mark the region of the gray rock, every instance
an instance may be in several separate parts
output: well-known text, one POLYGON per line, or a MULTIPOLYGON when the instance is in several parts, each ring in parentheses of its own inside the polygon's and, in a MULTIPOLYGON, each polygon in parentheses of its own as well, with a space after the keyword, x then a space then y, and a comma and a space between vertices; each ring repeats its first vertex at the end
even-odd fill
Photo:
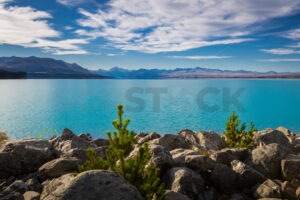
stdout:
POLYGON ((217 151, 222 149, 228 147, 226 143, 221 137, 219 134, 213 131, 200 131, 195 133, 196 137, 200 138, 199 139, 199 145, 205 149, 205 150, 210 151, 217 151))
POLYGON ((100 139, 93 140, 92 143, 93 143, 100 147, 104 146, 108 146, 109 144, 109 140, 108 139, 98 138, 100 139))
POLYGON ((244 199, 243 195, 236 193, 231 196, 230 200, 244 200, 245 198, 244 199))
MULTIPOLYGON (((152 163, 156 166, 154 167, 160 168, 160 173, 163 174, 167 169, 171 168, 173 164, 173 160, 171 154, 162 146, 161 145, 149 144, 148 148, 150 153, 152 154, 152 156, 147 165, 147 166, 151 163, 152 163)), ((134 149, 126 159, 128 160, 129 159, 137 155, 138 151, 140 147, 139 145, 136 145, 134 149)))
POLYGON ((138 139, 137 140, 137 144, 141 145, 145 143, 146 142, 148 142, 154 139, 160 138, 161 136, 155 132, 151 132, 153 133, 148 134, 145 136, 138 139))
POLYGON ((162 173, 166 171, 168 169, 173 165, 173 160, 171 155, 163 146, 159 145, 149 145, 149 151, 152 155, 152 157, 149 162, 154 164, 156 167, 160 168, 160 172, 162 173))
POLYGON ((7 196, 5 197, 10 196, 15 193, 19 193, 22 194, 26 192, 27 191, 27 187, 25 183, 24 182, 20 180, 17 180, 10 185, 3 191, 2 191, 0 195, 0 199, 5 198, 3 197, 7 196))
POLYGON ((291 154, 289 155, 287 155, 282 161, 281 159, 281 164, 282 176, 284 180, 291 181, 294 179, 296 179, 300 181, 300 156, 295 155, 291 154))
POLYGON ((244 162, 249 165, 266 176, 272 179, 280 179, 281 177, 281 159, 283 159, 288 153, 285 148, 280 148, 282 147, 278 144, 272 143, 274 144, 270 144, 263 146, 257 147, 257 148, 253 150, 251 156, 244 162))
POLYGON ((18 192, 12 192, 3 197, 1 197, 1 200, 24 200, 24 198, 22 194, 18 192))
POLYGON ((171 151, 170 152, 171 156, 172 154, 173 162, 174 166, 180 167, 181 166, 185 166, 185 160, 186 156, 191 155, 198 155, 200 154, 196 151, 189 149, 185 149, 179 148, 181 149, 175 149, 171 151))
POLYGON ((80 163, 79 159, 74 157, 62 157, 48 162, 39 168, 38 173, 39 173, 39 177, 43 179, 51 178, 55 178, 61 176, 61 175, 76 171, 77 168, 80 163))
POLYGON ((39 200, 40 198, 40 193, 33 191, 28 191, 23 194, 24 200, 39 200))
POLYGON ((95 144, 91 142, 81 138, 77 136, 70 130, 66 128, 64 129, 63 130, 61 136, 57 137, 50 142, 53 144, 53 145, 58 154, 59 155, 64 154, 73 149, 86 149, 90 147, 93 148, 95 148, 99 147, 95 144))
POLYGON ((75 177, 70 177, 73 175, 67 174, 62 176, 49 182, 45 183, 43 191, 41 195, 41 200, 70 200, 68 199, 77 200, 92 200, 102 198, 100 199, 119 200, 121 199, 126 200, 142 200, 141 196, 135 187, 131 185, 120 175, 116 173, 111 171, 99 170, 92 170, 81 173, 75 177))
POLYGON ((287 136, 288 139, 291 144, 293 142, 293 138, 296 134, 291 131, 288 129, 284 127, 281 126, 276 129, 277 130, 281 132, 286 136, 287 136))
POLYGON ((190 200, 187 196, 182 194, 178 192, 170 191, 172 190, 167 190, 166 193, 165 200, 190 200))
POLYGON ((287 199, 296 200, 297 200, 296 192, 297 188, 297 187, 288 181, 283 181, 285 182, 281 183, 281 190, 283 198, 287 199))
POLYGON ((185 139, 179 135, 167 134, 165 134, 165 135, 161 137, 150 141, 149 144, 154 144, 163 146, 167 151, 170 151, 179 148, 187 149, 191 146, 185 141, 185 139))
POLYGON ((243 161, 248 157, 249 153, 249 152, 247 148, 227 148, 211 153, 209 157, 213 160, 218 163, 229 165, 230 165, 231 161, 236 160, 243 161))
POLYGON ((237 173, 231 169, 231 168, 226 165, 222 164, 216 164, 214 168, 210 177, 210 179, 213 184, 214 188, 215 188, 222 193, 227 194, 231 194, 236 187, 237 177, 238 179, 237 173))
POLYGON ((255 146, 259 146, 266 145, 274 143, 279 144, 282 148, 286 148, 291 151, 293 150, 293 147, 290 142, 288 137, 282 132, 278 130, 270 129, 265 129, 267 130, 259 131, 254 133, 254 144, 255 146))
POLYGON ((79 137, 83 139, 88 141, 92 141, 92 136, 88 133, 84 134, 79 134, 79 137))
POLYGON ((200 144, 199 139, 196 135, 195 132, 192 131, 188 129, 184 129, 182 130, 177 134, 182 137, 183 137, 188 144, 189 144, 191 150, 192 149, 197 151, 200 150, 204 151, 205 149, 198 144, 200 144))
POLYGON ((203 193, 204 187, 204 182, 201 176, 195 172, 190 169, 183 167, 175 167, 177 168, 173 168, 168 171, 167 172, 163 179, 166 185, 166 188, 175 192, 178 192, 187 196, 191 199, 194 200, 198 199, 199 194, 203 193))
POLYGON ((232 169, 238 174, 238 184, 237 184, 239 188, 249 188, 253 186, 266 180, 267 179, 264 175, 259 172, 255 170, 249 166, 240 161, 236 160, 235 160, 231 162, 232 169))
POLYGON ((258 186, 254 193, 254 197, 259 198, 281 198, 280 186, 273 181, 269 179, 265 181, 265 182, 258 186))
POLYGON ((189 155, 185 157, 185 166, 199 173, 202 173, 211 172, 215 166, 216 165, 209 157, 201 155, 189 155))
POLYGON ((215 151, 220 150, 227 147, 227 145, 225 141, 221 138, 221 136, 213 131, 202 131, 194 132, 190 130, 186 129, 179 131, 178 135, 182 136, 189 144, 189 146, 195 150, 210 151, 215 151))
POLYGON ((296 153, 300 154, 300 134, 297 134, 297 135, 293 137, 293 144, 292 142, 295 152, 296 153))
POLYGON ((0 177, 8 177, 12 175, 18 175, 27 173, 32 172, 38 169, 41 165, 50 160, 54 157, 53 149, 51 144, 47 140, 29 139, 24 139, 24 140, 9 142, 5 144, 0 146, 0 177))
MULTIPOLYGON (((84 149, 76 148, 68 151, 61 155, 63 157, 75 157, 79 159, 80 161, 80 163, 84 163, 87 159, 86 153, 87 151, 87 149, 84 149)), ((106 152, 107 146, 100 146, 102 147, 98 147, 94 148, 96 155, 102 157, 104 159, 106 159, 106 152)))
POLYGON ((298 187, 296 191, 296 195, 299 199, 300 197, 300 187, 298 187))
POLYGON ((49 179, 42 183, 43 187, 43 191, 42 191, 40 199, 55 200, 56 196, 55 196, 56 194, 60 195, 60 192, 65 191, 68 187, 69 185, 75 177, 73 174, 66 174, 62 176, 55 179, 49 179))
POLYGON ((41 193, 43 188, 40 182, 35 178, 31 178, 29 179, 24 183, 26 184, 29 191, 35 191, 39 193, 41 193))

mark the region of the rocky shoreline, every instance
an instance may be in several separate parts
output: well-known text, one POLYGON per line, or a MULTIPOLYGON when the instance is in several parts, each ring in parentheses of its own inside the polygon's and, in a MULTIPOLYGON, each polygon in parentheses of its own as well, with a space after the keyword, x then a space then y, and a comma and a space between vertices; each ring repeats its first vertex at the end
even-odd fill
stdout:
MULTIPOLYGON (((285 199, 300 199, 300 135, 295 134, 282 126, 277 129, 268 129, 256 132, 252 149, 240 148, 228 148, 226 143, 219 134, 212 131, 201 131, 195 132, 185 129, 176 134, 140 133, 136 135, 137 143, 129 157, 136 155, 139 147, 147 141, 149 145, 149 150, 152 155, 151 162, 160 169, 160 177, 165 184, 167 200, 216 200, 285 199)), ((105 170, 94 170, 83 172, 76 176, 72 175, 79 165, 86 161, 86 151, 89 147, 94 148, 97 155, 105 158, 105 151, 109 143, 108 139, 97 139, 93 140, 89 134, 75 135, 70 129, 64 129, 61 135, 47 140, 31 139, 25 139, 17 141, 11 141, 0 145, 0 200, 7 200, 99 200, 138 200, 142 199, 137 189, 131 185, 120 175, 114 172, 105 170)))

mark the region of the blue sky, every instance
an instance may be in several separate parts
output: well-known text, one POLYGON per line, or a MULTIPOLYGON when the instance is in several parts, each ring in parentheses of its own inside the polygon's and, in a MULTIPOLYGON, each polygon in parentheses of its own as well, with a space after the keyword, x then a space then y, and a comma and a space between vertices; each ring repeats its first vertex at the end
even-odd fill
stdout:
POLYGON ((77 63, 89 69, 108 68, 116 66, 128 68, 154 68, 201 67, 225 69, 238 69, 262 71, 268 71, 272 70, 292 72, 300 70, 300 0, 167 0, 59 0, 0 0, 0 56, 32 56, 49 57, 77 63))

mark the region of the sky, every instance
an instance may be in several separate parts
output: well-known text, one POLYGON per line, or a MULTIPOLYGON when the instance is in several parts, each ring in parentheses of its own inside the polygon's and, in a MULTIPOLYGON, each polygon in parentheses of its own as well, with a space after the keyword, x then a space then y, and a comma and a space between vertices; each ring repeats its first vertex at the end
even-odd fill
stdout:
POLYGON ((0 0, 0 56, 16 56, 25 57, 29 56, 48 57, 75 63, 90 69, 107 69, 117 66, 130 69, 147 68, 162 68, 166 69, 194 67, 201 67, 236 70, 240 69, 260 71, 300 72, 300 0, 158 0, 0 0))

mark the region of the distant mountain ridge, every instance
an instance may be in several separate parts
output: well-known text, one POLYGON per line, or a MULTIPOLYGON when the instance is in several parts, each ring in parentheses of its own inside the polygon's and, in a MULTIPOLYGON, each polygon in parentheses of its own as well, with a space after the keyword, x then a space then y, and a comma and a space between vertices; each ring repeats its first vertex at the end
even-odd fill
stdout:
POLYGON ((116 67, 114 67, 108 70, 101 69, 95 70, 88 70, 75 63, 68 63, 62 60, 58 60, 50 58, 43 58, 31 56, 32 57, 16 57, 0 57, 0 70, 11 72, 25 72, 27 78, 45 79, 99 79, 106 78, 129 79, 190 79, 213 78, 300 78, 300 73, 280 73, 273 71, 265 72, 261 72, 242 70, 226 70, 203 68, 202 67, 190 68, 162 69, 133 69, 133 70, 116 67))
POLYGON ((281 73, 273 71, 265 72, 261 72, 241 70, 225 70, 204 68, 200 67, 192 68, 187 68, 165 69, 142 69, 130 70, 117 67, 114 67, 108 70, 99 69, 94 71, 92 71, 98 74, 106 76, 111 76, 117 78, 124 79, 122 78, 131 79, 163 79, 174 78, 183 79, 196 78, 194 79, 201 78, 300 78, 300 73, 281 73))
POLYGON ((89 70, 82 67, 75 63, 71 64, 61 60, 57 60, 50 58, 43 58, 37 57, 31 56, 33 57, 0 57, 0 70, 3 70, 13 72, 26 72, 28 78, 108 78, 100 75, 89 71, 89 70))

